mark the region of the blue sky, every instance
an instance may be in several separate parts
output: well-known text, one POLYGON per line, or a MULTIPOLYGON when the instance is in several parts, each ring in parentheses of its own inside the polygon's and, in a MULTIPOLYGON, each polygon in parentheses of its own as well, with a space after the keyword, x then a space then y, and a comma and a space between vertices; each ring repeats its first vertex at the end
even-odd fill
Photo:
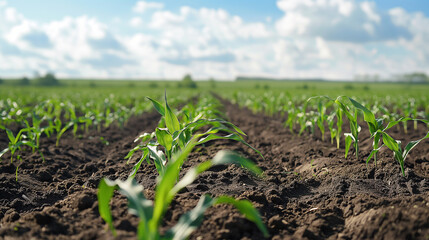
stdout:
MULTIPOLYGON (((130 0, 116 0, 112 1, 100 0, 93 0, 89 1, 85 0, 43 0, 39 1, 17 0, 12 0, 7 5, 17 8, 22 13, 28 17, 42 21, 47 21, 59 19, 65 16, 79 16, 85 14, 95 16, 103 20, 108 20, 113 17, 125 17, 130 14, 130 9, 134 6, 136 1, 130 0)), ((221 8, 232 14, 241 16, 243 19, 251 21, 262 21, 269 17, 274 19, 282 17, 282 12, 277 7, 275 0, 218 0, 214 1, 204 0, 184 0, 180 1, 174 0, 167 0, 163 1, 158 1, 165 4, 165 9, 172 11, 176 11, 182 6, 189 6, 195 8, 199 8, 203 7, 216 9, 221 8)), ((379 0, 375 2, 380 10, 385 10, 399 6, 410 12, 423 12, 427 17, 429 14, 429 3, 425 0, 379 0)))
POLYGON ((317 77, 337 79, 351 79, 363 75, 387 78, 396 74, 417 71, 429 73, 429 28, 429 4, 424 0, 416 1, 394 0, 365 1, 357 0, 218 0, 214 1, 190 0, 181 1, 167 0, 162 1, 44 0, 38 1, 10 0, 0 2, 0 77, 30 76, 35 71, 44 72, 51 71, 61 77, 128 78, 179 78, 189 72, 197 78, 209 78, 232 79, 238 76, 258 76, 284 78, 300 78, 317 77))

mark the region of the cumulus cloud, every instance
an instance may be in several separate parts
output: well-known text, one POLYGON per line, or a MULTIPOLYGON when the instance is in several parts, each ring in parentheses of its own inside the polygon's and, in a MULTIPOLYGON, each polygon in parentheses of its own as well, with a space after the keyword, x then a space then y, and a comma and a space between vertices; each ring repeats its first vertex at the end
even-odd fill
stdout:
POLYGON ((82 16, 76 18, 66 17, 58 21, 53 21, 45 25, 44 27, 46 31, 53 43, 54 47, 53 47, 58 55, 76 60, 98 57, 100 55, 100 51, 107 50, 121 50, 122 46, 120 42, 109 32, 107 26, 96 19, 86 16, 82 16))
POLYGON ((411 13, 401 8, 386 10, 378 9, 376 2, 348 0, 277 0, 277 6, 284 14, 279 18, 271 18, 258 22, 250 22, 223 9, 181 7, 173 10, 167 9, 162 3, 139 1, 128 11, 139 14, 126 19, 117 19, 114 23, 115 27, 92 16, 64 17, 53 21, 41 22, 28 18, 4 2, 0 2, 0 74, 27 75, 34 71, 55 71, 59 76, 76 77, 91 77, 178 78, 189 72, 198 79, 211 77, 230 79, 239 75, 275 77, 318 77, 348 79, 359 73, 377 73, 385 76, 396 72, 427 71, 429 64, 429 29, 429 18, 421 13, 411 13))
POLYGON ((138 27, 142 26, 143 22, 143 20, 139 17, 133 17, 129 22, 129 24, 133 27, 138 27))
POLYGON ((421 13, 407 13, 404 9, 400 8, 392 8, 389 12, 393 22, 398 26, 407 27, 413 36, 411 39, 403 39, 398 44, 411 51, 417 56, 420 63, 420 67, 423 68, 429 64, 429 47, 427 43, 429 42, 429 30, 427 27, 429 23, 429 19, 421 13))
POLYGON ((243 38, 247 39, 252 38, 266 38, 270 36, 270 32, 264 23, 259 22, 253 23, 246 23, 238 16, 234 16, 222 9, 209 9, 207 8, 195 9, 188 7, 182 7, 178 14, 168 11, 159 11, 154 13, 149 26, 154 29, 158 29, 163 31, 172 30, 173 28, 177 28, 184 32, 188 29, 194 29, 199 31, 204 35, 210 35, 216 38, 233 40, 237 38, 243 38))
POLYGON ((278 7, 284 12, 284 16, 276 22, 276 30, 283 36, 294 36, 296 35, 310 37, 315 37, 319 36, 330 41, 357 42, 383 41, 392 40, 396 40, 402 38, 410 38, 411 34, 406 27, 394 24, 390 16, 386 13, 382 13, 377 11, 375 3, 366 1, 358 3, 353 0, 327 0, 323 1, 319 0, 279 0, 277 3, 278 7))
POLYGON ((19 24, 14 26, 5 34, 5 38, 11 43, 13 43, 22 49, 43 48, 47 48, 51 47, 51 42, 49 38, 45 32, 39 29, 36 23, 29 21, 24 20, 19 24))
POLYGON ((137 13, 144 13, 150 10, 154 10, 161 9, 165 6, 164 5, 163 3, 156 2, 138 1, 133 8, 133 11, 137 13))

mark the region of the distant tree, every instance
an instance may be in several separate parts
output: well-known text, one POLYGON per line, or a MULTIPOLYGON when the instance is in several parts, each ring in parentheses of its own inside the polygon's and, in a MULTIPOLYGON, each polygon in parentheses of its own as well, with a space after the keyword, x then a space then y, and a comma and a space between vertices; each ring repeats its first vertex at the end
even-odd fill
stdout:
POLYGON ((344 85, 344 89, 347 90, 353 90, 354 88, 354 86, 352 84, 348 83, 344 85))
POLYGON ((53 73, 48 73, 44 76, 36 78, 36 84, 42 86, 56 86, 60 85, 59 81, 56 78, 53 73))
POLYGON ((0 84, 3 84, 4 82, 4 80, 0 78, 0 84))
POLYGON ((266 91, 267 90, 270 88, 268 84, 264 84, 263 87, 266 91))
POLYGON ((157 82, 153 81, 151 82, 150 82, 148 86, 150 87, 148 88, 158 88, 159 86, 157 82))
POLYGON ((30 81, 29 78, 25 77, 22 78, 18 80, 18 85, 25 86, 30 85, 30 81))
POLYGON ((401 74, 393 75, 392 78, 396 81, 400 82, 415 83, 429 83, 429 76, 422 72, 413 72, 415 73, 401 74))
POLYGON ((424 73, 418 72, 414 72, 416 73, 405 74, 403 75, 403 79, 407 82, 413 83, 414 82, 418 82, 420 83, 425 82, 429 82, 429 77, 424 73))
POLYGON ((182 81, 178 83, 178 87, 191 88, 197 88, 197 85, 192 78, 190 74, 186 74, 182 80, 182 81))
POLYGON ((216 88, 216 81, 212 78, 209 79, 210 87, 212 88, 216 88))

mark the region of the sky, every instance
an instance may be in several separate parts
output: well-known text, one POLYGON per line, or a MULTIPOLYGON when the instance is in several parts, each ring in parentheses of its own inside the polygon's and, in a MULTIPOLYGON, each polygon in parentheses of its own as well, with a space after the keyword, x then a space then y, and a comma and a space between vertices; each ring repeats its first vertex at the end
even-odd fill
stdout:
POLYGON ((42 0, 38 1, 18 0, 0 0, 0 77, 32 77, 37 71, 41 74, 52 72, 60 78, 179 79, 188 73, 197 79, 233 79, 238 76, 284 78, 318 78, 348 80, 365 75, 386 78, 399 74, 414 72, 429 72, 429 3, 425 0, 385 0, 373 1, 351 0, 191 0, 176 1, 172 0, 157 1, 105 0, 42 0))

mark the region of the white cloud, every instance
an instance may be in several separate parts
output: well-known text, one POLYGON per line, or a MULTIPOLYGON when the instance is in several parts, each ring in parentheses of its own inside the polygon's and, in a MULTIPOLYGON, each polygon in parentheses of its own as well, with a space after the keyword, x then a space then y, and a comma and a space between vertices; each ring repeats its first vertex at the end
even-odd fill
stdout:
POLYGON ((322 59, 328 59, 332 57, 331 54, 331 52, 329 48, 323 38, 319 37, 317 37, 316 40, 316 45, 319 52, 319 57, 322 59))
POLYGON ((162 4, 153 2, 138 2, 132 11, 144 14, 132 17, 126 21, 115 21, 115 27, 92 16, 67 17, 42 23, 27 18, 18 11, 4 3, 0 3, 0 74, 31 74, 35 69, 41 72, 52 70, 60 76, 86 77, 179 78, 189 72, 196 78, 207 78, 211 77, 231 79, 239 75, 277 77, 330 77, 340 79, 352 78, 354 74, 375 73, 385 76, 394 73, 429 70, 429 29, 429 18, 420 13, 411 13, 401 8, 381 11, 374 2, 359 2, 352 0, 278 0, 277 5, 284 14, 280 19, 265 19, 259 22, 250 22, 223 9, 195 8, 184 6, 176 10, 167 11, 162 4))
POLYGON ((142 26, 143 22, 143 20, 139 17, 134 17, 129 21, 131 22, 129 22, 132 27, 138 27, 142 26))
POLYGON ((429 30, 427 27, 429 24, 429 18, 420 13, 407 13, 404 9, 400 8, 395 8, 388 11, 394 23, 400 26, 407 27, 413 36, 411 39, 402 39, 399 43, 402 47, 411 51, 417 56, 418 60, 416 65, 419 65, 423 69, 427 68, 429 64, 429 45, 427 44, 429 41, 429 30))
POLYGON ((149 24, 150 27, 164 32, 173 31, 180 36, 187 32, 195 32, 196 35, 199 30, 204 35, 210 35, 211 38, 235 40, 237 38, 243 38, 247 39, 252 38, 264 38, 269 37, 270 33, 265 24, 260 22, 254 23, 244 23, 240 17, 236 16, 231 16, 227 11, 220 9, 206 9, 208 8, 195 9, 188 7, 182 7, 177 15, 169 11, 159 11, 154 13, 149 24))
POLYGON ((284 36, 291 36, 298 35, 310 37, 315 37, 320 36, 329 41, 357 42, 383 41, 411 37, 406 27, 395 25, 387 14, 378 13, 374 3, 363 1, 358 8, 354 0, 307 0, 303 1, 295 0, 279 0, 277 3, 280 9, 284 12, 284 16, 276 22, 276 28, 279 33, 284 36))
POLYGON ((375 3, 373 2, 362 2, 361 4, 361 8, 364 13, 365 13, 369 20, 373 21, 380 24, 381 18, 376 12, 375 7, 375 3))
POLYGON ((158 11, 153 14, 152 19, 149 25, 152 28, 160 28, 158 29, 174 27, 183 22, 184 18, 180 15, 176 15, 169 11, 158 11))
POLYGON ((161 9, 165 6, 164 5, 163 3, 156 2, 138 1, 133 8, 133 11, 137 13, 144 13, 150 10, 154 10, 161 9))

